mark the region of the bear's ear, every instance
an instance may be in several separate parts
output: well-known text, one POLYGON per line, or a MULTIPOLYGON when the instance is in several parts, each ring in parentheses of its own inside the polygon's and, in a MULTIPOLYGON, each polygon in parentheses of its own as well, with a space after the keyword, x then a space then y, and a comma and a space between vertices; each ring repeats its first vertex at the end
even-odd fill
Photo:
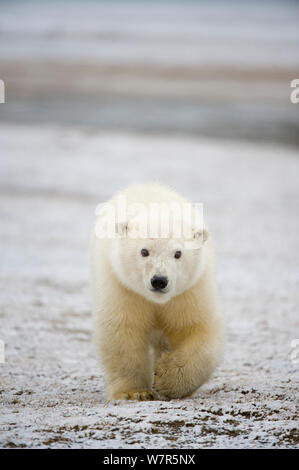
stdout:
POLYGON ((203 229, 196 229, 194 232, 193 238, 198 241, 200 241, 204 244, 208 239, 209 237, 209 233, 206 227, 201 228, 203 229))
POLYGON ((117 222, 116 225, 115 230, 117 237, 124 238, 128 235, 129 228, 128 226, 128 222, 126 221, 119 221, 121 222, 117 222))

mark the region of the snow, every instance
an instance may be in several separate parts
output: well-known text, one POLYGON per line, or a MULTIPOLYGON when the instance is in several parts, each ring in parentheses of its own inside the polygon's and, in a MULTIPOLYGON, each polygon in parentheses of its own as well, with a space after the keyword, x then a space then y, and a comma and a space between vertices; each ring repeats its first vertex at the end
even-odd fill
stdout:
POLYGON ((0 129, 0 206, 1 220, 0 233, 1 279, 0 339, 4 341, 6 362, 0 365, 0 447, 111 448, 229 448, 298 447, 298 364, 291 360, 291 342, 298 337, 299 264, 298 219, 299 188, 298 183, 299 162, 297 149, 269 144, 242 143, 185 137, 154 136, 130 133, 100 132, 69 127, 2 125, 0 129), (147 402, 106 402, 102 373, 93 344, 88 277, 88 244, 95 206, 128 183, 154 179, 169 184, 196 202, 204 202, 205 213, 215 239, 218 256, 218 278, 223 312, 227 326, 227 347, 223 362, 211 379, 194 397, 182 400, 147 402))

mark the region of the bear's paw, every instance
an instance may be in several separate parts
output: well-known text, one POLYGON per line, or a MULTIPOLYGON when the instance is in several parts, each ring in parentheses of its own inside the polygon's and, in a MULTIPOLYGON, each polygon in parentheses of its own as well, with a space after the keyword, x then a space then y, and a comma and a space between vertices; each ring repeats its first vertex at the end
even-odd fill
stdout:
POLYGON ((158 396, 156 392, 152 390, 145 390, 141 391, 135 391, 119 392, 114 394, 113 399, 116 400, 129 400, 144 401, 148 401, 155 400, 159 397, 158 396))

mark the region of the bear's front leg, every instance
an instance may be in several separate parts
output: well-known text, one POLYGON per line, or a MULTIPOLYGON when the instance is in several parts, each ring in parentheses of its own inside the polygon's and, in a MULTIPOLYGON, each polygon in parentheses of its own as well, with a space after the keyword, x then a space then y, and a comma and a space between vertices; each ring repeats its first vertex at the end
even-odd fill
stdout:
POLYGON ((111 313, 108 321, 103 319, 97 323, 96 333, 97 339, 97 343, 105 373, 106 384, 108 399, 143 400, 151 400, 155 399, 157 395, 152 389, 152 363, 149 351, 149 328, 146 316, 139 313, 138 318, 133 310, 127 314, 124 310, 111 313))
POLYGON ((147 341, 139 338, 137 331, 129 331, 126 327, 122 333, 120 329, 115 333, 113 343, 102 345, 102 357, 104 366, 106 373, 106 384, 108 398, 116 400, 120 399, 127 400, 152 400, 156 398, 155 392, 151 389, 152 385, 152 373, 148 347, 147 341))
POLYGON ((154 390, 161 396, 167 398, 182 398, 190 395, 195 391, 208 379, 218 363, 222 348, 221 335, 217 334, 217 330, 209 331, 199 329, 192 329, 192 333, 185 332, 182 339, 178 341, 174 341, 172 349, 164 352, 156 364, 154 375, 154 390))

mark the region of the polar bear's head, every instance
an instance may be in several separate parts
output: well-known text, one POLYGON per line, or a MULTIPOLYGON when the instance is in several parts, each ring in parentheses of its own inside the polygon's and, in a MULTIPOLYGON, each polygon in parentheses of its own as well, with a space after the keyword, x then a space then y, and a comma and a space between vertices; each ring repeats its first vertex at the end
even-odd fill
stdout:
MULTIPOLYGON (((204 270, 205 260, 205 242, 208 237, 208 233, 205 229, 201 234, 202 240, 201 245, 194 248, 186 247, 186 240, 182 239, 148 238, 144 239, 124 237, 114 241, 110 257, 114 272, 121 282, 129 289, 141 295, 150 301, 161 304, 168 302, 171 298, 182 293, 194 285, 199 279, 204 270)), ((195 238, 198 233, 194 233, 195 238)))

